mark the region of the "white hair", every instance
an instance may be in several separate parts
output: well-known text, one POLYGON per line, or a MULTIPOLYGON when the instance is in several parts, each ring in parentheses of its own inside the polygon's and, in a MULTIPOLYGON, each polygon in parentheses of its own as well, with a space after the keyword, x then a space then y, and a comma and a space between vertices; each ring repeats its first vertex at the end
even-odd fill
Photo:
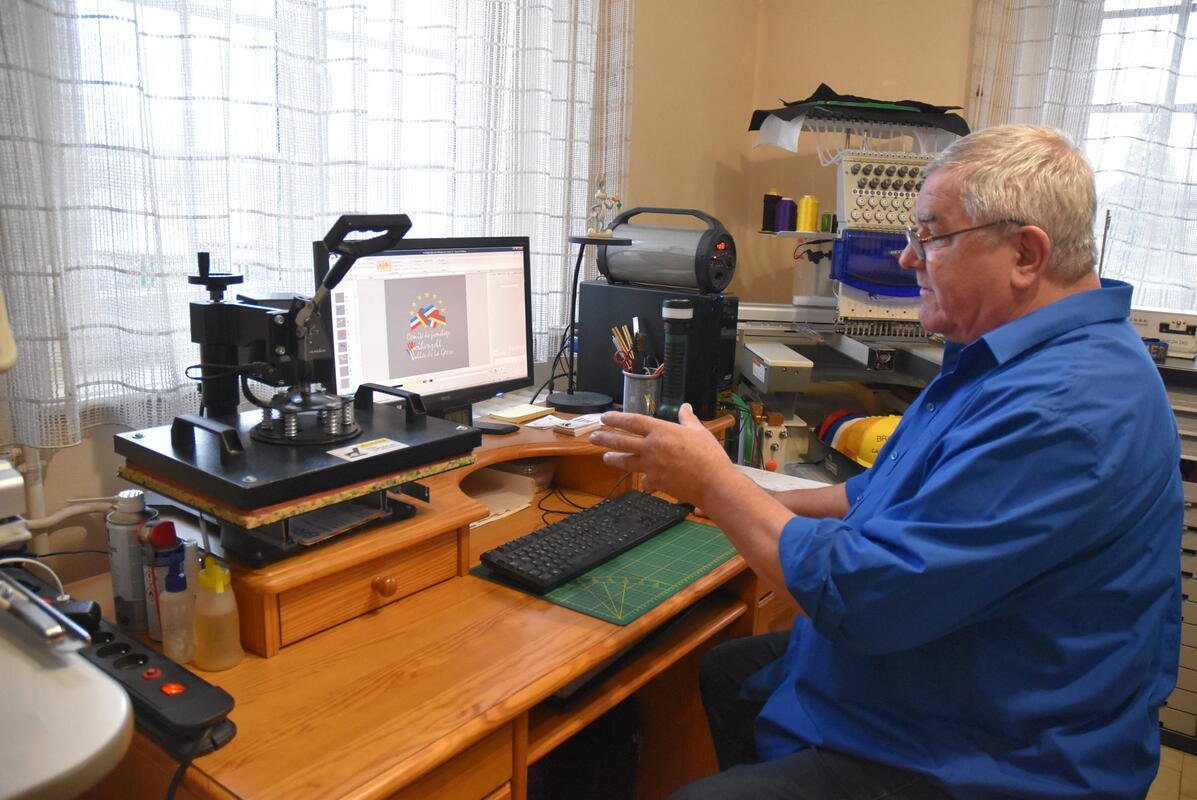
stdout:
POLYGON ((1093 227, 1096 208, 1095 176, 1086 158, 1064 133, 1053 128, 1025 125, 1005 125, 979 131, 955 141, 923 170, 928 175, 939 169, 949 170, 956 179, 965 211, 975 224, 1011 217, 1045 230, 1052 243, 1052 253, 1046 269, 1049 277, 1067 285, 1091 273, 1095 260, 1093 227))

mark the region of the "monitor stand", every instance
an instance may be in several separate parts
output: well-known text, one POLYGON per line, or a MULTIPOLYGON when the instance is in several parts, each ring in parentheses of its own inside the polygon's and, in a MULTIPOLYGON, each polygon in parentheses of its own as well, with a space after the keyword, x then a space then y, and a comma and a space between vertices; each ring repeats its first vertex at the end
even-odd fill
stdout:
POLYGON ((461 425, 467 425, 485 434, 499 435, 517 432, 520 426, 515 424, 474 420, 471 403, 466 405, 444 410, 438 415, 449 421, 461 425))
POLYGON ((451 408, 447 408, 441 411, 428 411, 431 415, 440 417, 450 422, 465 425, 473 426, 472 404, 468 403, 462 406, 458 406, 451 408))

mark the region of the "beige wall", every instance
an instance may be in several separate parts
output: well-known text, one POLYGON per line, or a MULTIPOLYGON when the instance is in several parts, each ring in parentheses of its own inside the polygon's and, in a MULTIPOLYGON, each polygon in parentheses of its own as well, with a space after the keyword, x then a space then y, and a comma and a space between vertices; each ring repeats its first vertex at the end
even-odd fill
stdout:
MULTIPOLYGON (((66 506, 68 500, 113 495, 117 490, 132 485, 117 478, 116 471, 122 460, 113 452, 112 441, 113 434, 123 431, 124 427, 104 426, 95 430, 78 446, 45 452, 41 483, 46 513, 52 513, 66 506)), ((54 552, 84 550, 107 550, 103 514, 94 513, 75 517, 46 535, 39 544, 37 552, 54 552)), ((65 582, 107 571, 108 559, 105 554, 84 553, 56 557, 47 561, 65 582)), ((26 517, 34 513, 26 509, 26 517)))
MULTIPOLYGON (((826 207, 834 202, 834 168, 821 166, 805 133, 798 155, 776 148, 754 148, 755 135, 747 130, 752 111, 805 97, 823 81, 838 92, 887 99, 916 99, 943 105, 963 105, 966 97, 972 2, 958 0, 636 0, 629 181, 627 187, 609 187, 622 196, 625 206, 656 206, 701 209, 723 221, 737 242, 739 261, 731 290, 750 302, 789 302, 793 241, 758 235, 762 194, 773 186, 789 194, 815 193, 826 207)), ((111 427, 94 433, 83 445, 55 453, 44 470, 46 505, 52 512, 69 498, 110 494, 125 485, 116 478, 111 427)), ((105 548, 102 519, 96 515, 52 534, 51 550, 105 548)), ((55 566, 67 581, 106 569, 104 555, 86 555, 57 558, 55 566)), ((657 218, 655 224, 682 224, 657 218)))
MULTIPOLYGON (((805 98, 822 82, 838 92, 886 100, 915 99, 939 105, 963 105, 968 93, 972 4, 966 0, 689 0, 636 0, 633 96, 629 180, 622 193, 625 206, 700 208, 721 220, 733 235, 738 249, 737 273, 729 289, 748 302, 790 302, 794 240, 759 235, 762 195, 773 187, 790 196, 814 194, 825 208, 833 207, 835 167, 821 167, 810 134, 802 134, 799 154, 773 147, 754 147, 756 135, 747 129, 753 111, 805 98)), ((654 224, 671 224, 659 217, 654 224)))

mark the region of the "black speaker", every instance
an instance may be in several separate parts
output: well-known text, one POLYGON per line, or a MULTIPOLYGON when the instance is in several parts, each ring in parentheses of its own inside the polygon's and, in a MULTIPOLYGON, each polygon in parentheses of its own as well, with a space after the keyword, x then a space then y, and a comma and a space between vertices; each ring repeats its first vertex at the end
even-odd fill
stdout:
POLYGON ((721 392, 731 389, 735 376, 736 327, 738 311, 738 297, 729 294, 693 292, 681 289, 587 281, 580 284, 578 337, 577 384, 580 389, 606 394, 620 401, 622 397, 622 369, 613 359, 612 328, 626 325, 631 330, 633 316, 639 319, 640 329, 646 338, 646 353, 659 363, 663 357, 664 332, 661 311, 664 300, 678 298, 690 300, 693 305, 693 316, 686 353, 685 399, 701 419, 708 420, 718 415, 718 399, 721 392))

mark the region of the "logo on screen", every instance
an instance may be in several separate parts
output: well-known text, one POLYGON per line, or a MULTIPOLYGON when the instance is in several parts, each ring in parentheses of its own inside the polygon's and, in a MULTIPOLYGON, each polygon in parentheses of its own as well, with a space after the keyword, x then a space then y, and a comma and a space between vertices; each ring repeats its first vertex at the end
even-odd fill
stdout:
POLYGON ((443 299, 436 293, 426 292, 421 294, 412 302, 406 349, 412 359, 442 357, 453 353, 449 343, 449 318, 443 299))
POLYGON ((408 330, 414 331, 422 327, 435 328, 447 324, 446 316, 440 300, 435 294, 431 295, 424 293, 417 301, 412 304, 413 310, 408 330), (431 302, 425 301, 431 297, 431 302))

